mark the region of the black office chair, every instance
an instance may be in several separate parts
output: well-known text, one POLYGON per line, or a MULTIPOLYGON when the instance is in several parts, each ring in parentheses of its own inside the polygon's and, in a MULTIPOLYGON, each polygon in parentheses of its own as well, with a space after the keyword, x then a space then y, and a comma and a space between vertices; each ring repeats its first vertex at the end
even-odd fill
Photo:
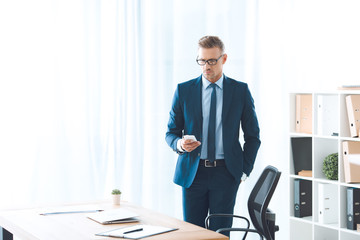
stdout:
POLYGON ((279 227, 275 225, 275 213, 271 212, 268 208, 269 203, 272 197, 279 180, 281 173, 278 169, 272 166, 267 166, 262 173, 255 185, 248 199, 248 209, 252 224, 254 225, 255 229, 250 229, 250 223, 248 219, 242 216, 235 215, 229 214, 212 214, 208 216, 205 220, 205 227, 209 229, 209 222, 211 218, 218 217, 230 217, 244 219, 247 223, 247 228, 222 228, 217 230, 216 232, 240 231, 245 232, 242 240, 246 239, 248 232, 257 233, 260 237, 260 239, 275 240, 275 232, 279 230, 279 227))

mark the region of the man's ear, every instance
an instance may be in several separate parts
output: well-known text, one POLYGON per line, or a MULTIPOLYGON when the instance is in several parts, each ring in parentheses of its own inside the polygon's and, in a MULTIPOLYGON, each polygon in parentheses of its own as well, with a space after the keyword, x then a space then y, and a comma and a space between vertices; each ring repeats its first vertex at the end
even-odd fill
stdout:
POLYGON ((227 60, 227 54, 224 54, 222 58, 222 59, 223 62, 222 62, 224 65, 227 60))

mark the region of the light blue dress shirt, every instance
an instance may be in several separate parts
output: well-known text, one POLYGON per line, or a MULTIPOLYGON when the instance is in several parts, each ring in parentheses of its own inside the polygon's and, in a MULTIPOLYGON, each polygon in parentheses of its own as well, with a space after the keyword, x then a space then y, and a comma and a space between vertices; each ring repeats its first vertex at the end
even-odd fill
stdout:
MULTIPOLYGON (((202 134, 201 152, 200 159, 207 159, 208 130, 209 123, 210 105, 212 90, 210 86, 211 82, 207 80, 203 75, 202 78, 202 107, 203 125, 202 134)), ((223 74, 220 79, 214 83, 218 86, 216 86, 216 117, 215 140, 215 148, 216 150, 215 155, 216 159, 224 159, 223 141, 222 128, 222 118, 223 96, 223 82, 224 76, 223 78, 223 74)))

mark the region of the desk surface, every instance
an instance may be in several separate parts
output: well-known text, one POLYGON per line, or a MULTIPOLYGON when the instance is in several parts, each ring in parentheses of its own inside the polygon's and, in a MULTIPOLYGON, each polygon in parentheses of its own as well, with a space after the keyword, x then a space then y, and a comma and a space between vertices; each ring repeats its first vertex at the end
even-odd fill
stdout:
MULTIPOLYGON (((204 240, 228 240, 226 236, 185 222, 141 207, 122 202, 120 206, 115 206, 108 202, 102 202, 89 205, 93 208, 95 206, 100 209, 109 210, 107 209, 124 208, 139 214, 138 218, 141 222, 133 223, 102 225, 86 217, 89 213, 60 214, 43 216, 39 214, 45 210, 40 208, 34 209, 0 211, 0 226, 3 227, 13 234, 21 239, 34 240, 71 240, 94 239, 98 240, 111 239, 117 239, 114 238, 95 236, 95 233, 99 233, 126 226, 138 224, 148 224, 175 228, 179 228, 179 230, 150 237, 143 239, 150 240, 195 240, 199 239, 204 240)), ((78 206, 82 208, 88 204, 79 204, 75 205, 66 205, 73 207, 78 206)))

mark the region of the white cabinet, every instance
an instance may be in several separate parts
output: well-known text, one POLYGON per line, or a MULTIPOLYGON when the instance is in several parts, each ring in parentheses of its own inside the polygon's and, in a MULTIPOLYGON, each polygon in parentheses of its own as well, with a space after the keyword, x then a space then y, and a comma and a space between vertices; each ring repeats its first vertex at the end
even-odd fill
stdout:
POLYGON ((289 193, 290 209, 290 214, 289 219, 290 223, 290 240, 351 240, 360 239, 360 233, 355 230, 348 230, 346 227, 347 214, 346 204, 347 206, 346 188, 351 187, 360 188, 360 184, 349 184, 345 182, 342 152, 342 141, 360 141, 360 138, 352 138, 350 135, 349 121, 348 121, 345 97, 354 94, 360 94, 360 91, 339 91, 327 93, 290 93, 290 116, 289 153, 289 181, 290 189, 289 193), (312 177, 305 177, 297 175, 294 169, 294 163, 291 140, 293 138, 305 138, 308 138, 312 141, 311 148, 307 150, 311 152, 311 163, 312 177), (310 180, 312 183, 312 216, 300 218, 294 216, 294 179, 299 179, 310 180), (335 190, 334 193, 337 200, 337 218, 336 222, 328 223, 322 223, 319 218, 319 205, 318 192, 320 184, 331 184, 335 190), (312 95, 312 134, 296 132, 296 94, 307 94, 312 95), (322 171, 323 163, 324 158, 333 153, 338 153, 338 180, 328 180, 322 171))

